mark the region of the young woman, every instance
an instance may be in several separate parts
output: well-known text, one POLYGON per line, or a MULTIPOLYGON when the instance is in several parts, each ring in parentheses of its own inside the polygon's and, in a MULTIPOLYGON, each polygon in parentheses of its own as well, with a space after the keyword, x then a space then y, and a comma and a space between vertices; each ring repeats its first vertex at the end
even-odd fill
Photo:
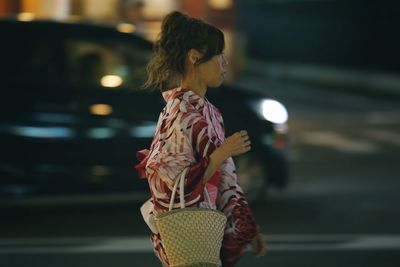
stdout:
MULTIPOLYGON (((185 178, 185 199, 186 205, 220 210, 228 217, 220 255, 222 266, 233 266, 243 255, 249 243, 251 243, 256 255, 263 256, 266 252, 266 244, 240 187, 237 183, 234 163, 232 158, 250 151, 251 145, 247 132, 243 130, 225 138, 223 119, 218 109, 209 102, 205 96, 208 88, 219 87, 223 82, 228 62, 223 54, 224 46, 224 35, 219 29, 200 20, 175 11, 167 15, 162 22, 162 30, 154 48, 154 53, 148 65, 148 78, 144 87, 160 87, 166 104, 160 115, 155 135, 150 148, 137 152, 140 163, 134 167, 139 171, 139 177, 148 179, 154 206, 154 214, 168 211, 172 188, 183 169, 189 168, 185 178), (211 204, 203 198, 205 187, 211 199, 211 204)), ((162 240, 159 235, 153 233, 151 238, 156 254, 164 266, 168 266, 168 259, 164 251, 162 240)))

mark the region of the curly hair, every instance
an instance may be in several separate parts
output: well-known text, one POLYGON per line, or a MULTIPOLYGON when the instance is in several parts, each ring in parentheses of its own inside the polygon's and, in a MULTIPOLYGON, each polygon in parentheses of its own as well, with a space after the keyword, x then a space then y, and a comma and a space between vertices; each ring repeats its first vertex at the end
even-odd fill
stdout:
POLYGON ((177 11, 173 11, 166 16, 162 22, 161 31, 154 45, 154 52, 147 66, 147 71, 148 77, 142 88, 159 88, 163 91, 167 90, 176 85, 175 82, 183 77, 185 73, 185 60, 187 52, 191 49, 195 49, 201 52, 203 56, 196 62, 197 65, 205 62, 209 60, 214 56, 222 53, 225 45, 224 36, 221 30, 199 19, 193 18, 187 15, 177 11))

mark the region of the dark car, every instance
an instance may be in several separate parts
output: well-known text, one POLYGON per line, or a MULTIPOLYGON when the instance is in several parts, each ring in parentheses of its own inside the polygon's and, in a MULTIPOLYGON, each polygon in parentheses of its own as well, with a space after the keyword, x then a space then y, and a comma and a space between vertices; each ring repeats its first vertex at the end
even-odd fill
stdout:
MULTIPOLYGON (((0 64, 1 111, 0 120, 0 200, 7 201, 44 199, 50 196, 60 199, 116 199, 144 199, 148 194, 147 182, 138 179, 134 166, 137 162, 135 154, 138 149, 149 148, 159 114, 165 104, 159 91, 147 92, 136 90, 146 78, 145 67, 152 52, 152 44, 138 35, 120 32, 115 27, 86 24, 76 24, 45 21, 26 22, 3 20, 0 24, 0 31, 3 37, 0 46, 1 59, 0 64)), ((261 184, 283 188, 288 182, 286 147, 285 118, 275 123, 269 118, 268 97, 231 86, 223 86, 215 90, 209 90, 208 98, 219 108, 224 117, 227 135, 241 129, 248 129, 253 143, 253 152, 235 159, 244 189, 249 193, 249 199, 256 198, 261 191, 261 184)), ((284 107, 279 113, 285 113, 284 107)))

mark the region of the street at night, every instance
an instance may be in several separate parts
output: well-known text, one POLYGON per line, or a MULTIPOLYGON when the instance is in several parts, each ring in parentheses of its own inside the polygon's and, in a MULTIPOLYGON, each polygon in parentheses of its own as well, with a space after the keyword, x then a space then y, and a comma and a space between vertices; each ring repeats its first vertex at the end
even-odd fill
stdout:
MULTIPOLYGON (((270 191, 264 199, 252 205, 256 217, 268 241, 270 253, 264 258, 255 258, 250 250, 237 266, 385 266, 398 266, 400 262, 399 254, 400 246, 400 226, 398 163, 400 132, 398 121, 400 110, 396 101, 332 91, 328 92, 301 87, 273 84, 267 84, 271 93, 287 105, 290 115, 291 169, 291 179, 288 189, 281 191, 270 191)), ((49 204, 20 206, 2 209, 0 252, 1 266, 160 266, 153 253, 148 237, 149 232, 140 216, 138 203, 111 203, 106 204, 66 205, 49 204)), ((250 79, 241 81, 256 89, 263 85, 263 80, 250 79)))
MULTIPOLYGON (((182 246, 174 253, 194 259, 203 249, 214 255, 213 265, 245 267, 400 267, 400 67, 399 2, 388 0, 307 1, 299 0, 0 0, 0 148, 0 267, 159 267, 163 265, 175 266, 172 254, 156 257, 153 245, 159 253, 169 240, 182 246), (190 221, 188 230, 163 233, 159 222, 160 235, 150 241, 150 231, 141 214, 142 204, 152 196, 153 204, 146 213, 166 218, 168 209, 177 215, 179 194, 181 206, 216 209, 220 220, 190 221), (241 185, 249 201, 250 210, 236 184, 241 185), (262 257, 265 247, 258 225, 266 241, 268 253, 262 257), (249 243, 245 256, 235 262, 249 243)), ((211 262, 210 258, 196 259, 198 265, 211 262)), ((187 222, 180 218, 171 224, 177 230, 176 223, 187 222)))

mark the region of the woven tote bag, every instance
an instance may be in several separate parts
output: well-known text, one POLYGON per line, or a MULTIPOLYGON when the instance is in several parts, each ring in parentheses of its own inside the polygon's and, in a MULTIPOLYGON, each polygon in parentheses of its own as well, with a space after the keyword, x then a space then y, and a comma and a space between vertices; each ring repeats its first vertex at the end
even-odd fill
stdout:
MULTIPOLYGON (((227 219, 223 213, 215 210, 203 208, 185 208, 184 193, 184 181, 187 170, 187 167, 176 182, 173 189, 168 212, 161 213, 156 216, 155 221, 161 237, 165 251, 171 267, 189 267, 210 267, 221 266, 220 257, 220 251, 225 227, 227 219), (178 184, 179 182, 180 205, 180 209, 172 209, 178 184)), ((211 201, 205 188, 205 195, 208 201, 211 201)))

